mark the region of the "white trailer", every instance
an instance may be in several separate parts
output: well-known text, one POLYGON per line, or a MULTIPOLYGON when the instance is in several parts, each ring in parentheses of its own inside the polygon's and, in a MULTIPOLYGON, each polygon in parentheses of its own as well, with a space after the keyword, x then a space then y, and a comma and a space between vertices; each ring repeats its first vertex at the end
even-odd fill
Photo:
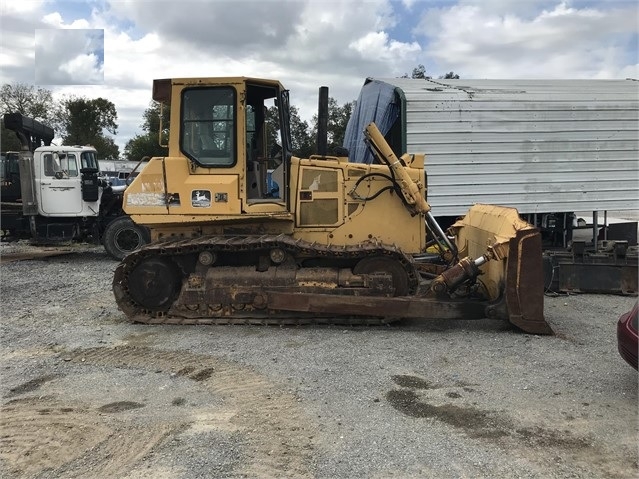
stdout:
POLYGON ((500 204, 514 207, 530 221, 547 230, 570 227, 576 211, 639 211, 639 82, 634 80, 432 80, 399 78, 385 79, 368 78, 365 83, 348 126, 344 145, 350 152, 351 162, 369 162, 369 157, 362 142, 362 130, 368 122, 375 121, 395 152, 425 153, 428 188, 428 200, 437 216, 460 216, 474 203, 500 204))

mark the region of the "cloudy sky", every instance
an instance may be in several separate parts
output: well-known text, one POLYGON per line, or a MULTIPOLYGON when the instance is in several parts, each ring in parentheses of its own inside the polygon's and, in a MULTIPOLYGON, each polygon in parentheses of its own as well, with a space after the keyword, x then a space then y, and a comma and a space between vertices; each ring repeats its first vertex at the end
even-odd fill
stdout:
POLYGON ((291 92, 292 104, 299 106, 303 119, 310 119, 316 110, 318 86, 329 85, 330 93, 339 103, 355 100, 366 76, 398 77, 422 63, 435 78, 452 70, 463 78, 639 78, 639 11, 636 0, 363 0, 207 0, 88 0, 25 0, 0 2, 0 75, 2 84, 21 82, 49 88, 58 97, 70 94, 111 99, 118 111, 119 132, 115 141, 121 147, 141 129, 142 113, 151 100, 151 85, 154 78, 201 76, 249 76, 279 79, 291 92))
POLYGON ((104 83, 104 31, 100 29, 47 29, 35 29, 35 83, 39 85, 67 85, 88 84, 92 85, 104 83))

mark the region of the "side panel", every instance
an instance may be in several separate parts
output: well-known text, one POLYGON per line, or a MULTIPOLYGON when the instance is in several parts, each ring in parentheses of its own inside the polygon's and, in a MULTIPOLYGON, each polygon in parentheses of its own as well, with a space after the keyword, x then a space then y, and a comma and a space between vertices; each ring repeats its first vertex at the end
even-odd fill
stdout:
POLYGON ((153 158, 125 191, 125 210, 128 215, 238 215, 242 212, 242 202, 240 196, 240 174, 233 174, 233 169, 215 172, 212 168, 210 174, 191 174, 189 167, 189 161, 181 156, 176 158, 153 158))
POLYGON ((407 134, 410 151, 425 151, 428 155, 428 171, 431 187, 429 199, 438 215, 461 214, 474 203, 500 204, 517 208, 521 214, 561 211, 590 211, 636 209, 639 198, 639 121, 639 85, 633 81, 491 81, 479 82, 456 80, 441 91, 431 91, 425 95, 407 93, 407 134))
POLYGON ((236 215, 241 213, 241 202, 238 194, 239 188, 239 175, 193 175, 186 179, 182 187, 181 198, 181 214, 206 214, 225 215, 227 214, 236 215))
MULTIPOLYGON (((295 236, 310 242, 315 241, 328 244, 351 245, 366 242, 390 244, 396 245, 408 254, 420 253, 424 250, 426 242, 424 220, 421 215, 411 216, 396 193, 388 188, 391 184, 389 180, 379 175, 388 175, 388 168, 380 165, 365 165, 348 163, 345 158, 343 161, 321 160, 299 160, 299 165, 294 162, 292 170, 296 175, 296 180, 291 189, 296 195, 296 225, 295 236), (365 175, 373 175, 361 180, 365 175)), ((423 169, 413 168, 409 170, 412 178, 423 182, 423 169)))
POLYGON ((165 161, 170 161, 172 158, 152 158, 148 164, 144 169, 133 181, 127 188, 124 193, 123 208, 128 215, 153 214, 163 215, 167 214, 169 209, 167 205, 167 191, 165 183, 165 173, 164 169, 165 161))
POLYGON ((241 187, 243 176, 239 174, 239 166, 231 169, 218 170, 198 168, 195 174, 190 171, 188 159, 182 157, 172 158, 153 158, 144 169, 124 192, 124 209, 136 222, 146 225, 192 225, 198 228, 204 225, 239 223, 262 223, 270 221, 283 225, 275 227, 275 231, 289 230, 292 219, 288 213, 285 204, 270 202, 246 205, 243 200, 241 187))

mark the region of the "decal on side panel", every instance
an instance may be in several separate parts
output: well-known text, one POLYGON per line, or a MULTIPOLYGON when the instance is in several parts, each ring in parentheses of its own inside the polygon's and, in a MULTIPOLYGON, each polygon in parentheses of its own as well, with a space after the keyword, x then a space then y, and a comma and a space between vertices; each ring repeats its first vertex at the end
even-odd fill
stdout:
POLYGON ((191 201, 193 207, 211 207, 211 191, 207 190, 192 190, 191 201))

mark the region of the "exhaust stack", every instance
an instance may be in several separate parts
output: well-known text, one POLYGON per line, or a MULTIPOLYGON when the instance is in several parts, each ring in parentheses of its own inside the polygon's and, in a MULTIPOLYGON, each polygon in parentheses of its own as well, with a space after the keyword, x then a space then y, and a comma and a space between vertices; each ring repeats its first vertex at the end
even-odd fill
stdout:
POLYGON ((328 91, 328 87, 323 86, 319 89, 318 112, 318 120, 317 143, 317 150, 319 155, 323 156, 327 156, 328 138, 328 91))

